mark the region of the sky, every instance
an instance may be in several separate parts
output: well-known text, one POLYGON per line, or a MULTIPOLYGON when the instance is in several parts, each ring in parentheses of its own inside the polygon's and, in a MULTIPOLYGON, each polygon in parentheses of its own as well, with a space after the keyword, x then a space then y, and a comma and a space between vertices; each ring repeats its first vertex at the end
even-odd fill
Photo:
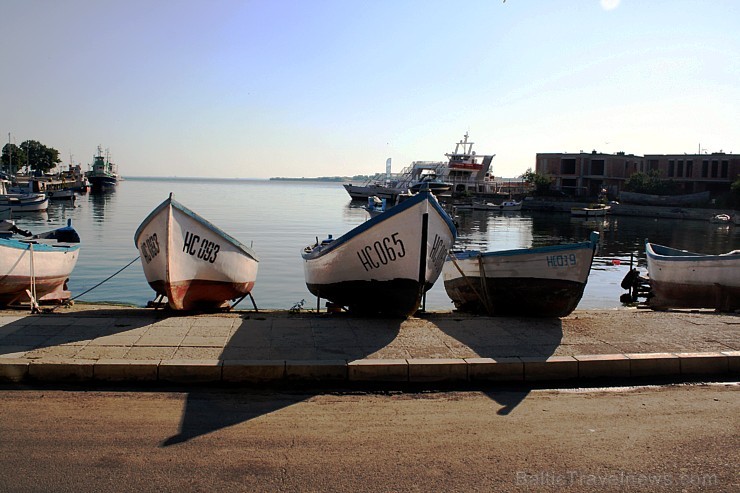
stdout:
POLYGON ((59 151, 63 163, 90 164, 98 145, 108 150, 123 176, 173 176, 241 178, 344 176, 384 172, 387 157, 396 172, 416 160, 443 160, 467 131, 477 154, 494 154, 494 175, 515 178, 534 165, 537 152, 623 152, 639 154, 715 152, 740 152, 740 2, 733 0, 250 0, 2 0, 0 20, 0 126, 5 142, 36 140, 59 151))

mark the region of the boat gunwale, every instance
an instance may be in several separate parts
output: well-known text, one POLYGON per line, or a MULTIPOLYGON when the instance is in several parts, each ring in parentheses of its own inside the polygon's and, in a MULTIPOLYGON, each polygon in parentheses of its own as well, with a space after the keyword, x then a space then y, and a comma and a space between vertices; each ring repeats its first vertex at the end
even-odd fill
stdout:
POLYGON ((723 260, 740 260, 740 253, 735 253, 729 252, 725 254, 705 254, 672 248, 667 246, 653 243, 646 241, 645 245, 646 255, 649 258, 656 261, 697 262, 703 262, 723 260))
POLYGON ((534 254, 538 254, 573 250, 590 249, 595 248, 598 241, 599 235, 597 232, 592 232, 590 240, 585 242, 551 245, 538 247, 514 249, 485 252, 478 250, 470 250, 452 251, 448 259, 453 255, 456 260, 464 260, 480 256, 481 258, 492 257, 507 257, 534 254))
POLYGON ((373 217, 352 229, 330 243, 326 245, 309 246, 305 247, 301 254, 304 260, 314 260, 319 258, 332 252, 355 237, 360 235, 375 226, 405 211, 426 200, 433 205, 433 207, 445 221, 451 232, 454 240, 457 236, 457 229, 449 216, 444 210, 430 191, 426 190, 421 190, 415 195, 397 205, 393 206, 389 209, 382 213, 373 217), (310 247, 311 251, 305 251, 310 247))

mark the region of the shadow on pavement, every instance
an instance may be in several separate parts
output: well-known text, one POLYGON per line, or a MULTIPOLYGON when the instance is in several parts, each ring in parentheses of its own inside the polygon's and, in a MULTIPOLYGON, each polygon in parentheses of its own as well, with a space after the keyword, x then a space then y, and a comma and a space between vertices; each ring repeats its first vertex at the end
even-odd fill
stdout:
MULTIPOLYGON (((453 315, 449 317, 435 317, 432 321, 441 331, 462 345, 458 350, 462 352, 459 357, 472 358, 476 357, 497 359, 514 357, 531 358, 546 358, 553 355, 563 339, 562 322, 559 318, 480 317, 460 316, 453 315)), ((530 393, 527 389, 520 391, 495 391, 485 392, 489 397, 503 406, 496 414, 507 415, 530 393)))
MULTIPOLYGON (((397 319, 376 319, 370 326, 364 318, 362 326, 363 333, 358 335, 351 316, 340 316, 326 317, 321 315, 305 314, 284 318, 267 318, 253 315, 243 316, 220 356, 220 360, 327 360, 362 359, 388 345, 398 336, 402 321, 397 319), (296 318, 301 318, 300 323, 295 323, 296 318)), ((289 392, 254 394, 212 392, 208 389, 190 391, 187 397, 178 434, 168 438, 161 443, 162 447, 178 444, 208 433, 244 422, 300 402, 320 393, 320 391, 311 391, 309 383, 293 393, 289 392)))
POLYGON ((119 335, 128 331, 149 325, 157 319, 148 314, 143 316, 140 309, 126 309, 106 310, 95 309, 61 313, 54 313, 31 315, 24 311, 17 314, 8 311, 3 314, 4 318, 13 317, 18 319, 0 326, 0 354, 7 354, 33 351, 51 347, 66 346, 74 348, 76 344, 107 336, 119 335), (101 319, 107 321, 101 324, 101 319))

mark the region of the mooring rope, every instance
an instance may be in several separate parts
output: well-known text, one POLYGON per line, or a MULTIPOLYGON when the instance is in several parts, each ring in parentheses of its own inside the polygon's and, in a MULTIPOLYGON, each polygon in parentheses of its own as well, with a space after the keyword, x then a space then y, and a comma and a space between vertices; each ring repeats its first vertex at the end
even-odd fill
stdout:
POLYGON ((69 301, 73 301, 78 298, 98 287, 104 283, 111 279, 120 273, 140 258, 139 255, 133 259, 126 265, 110 276, 89 289, 71 298, 69 301))

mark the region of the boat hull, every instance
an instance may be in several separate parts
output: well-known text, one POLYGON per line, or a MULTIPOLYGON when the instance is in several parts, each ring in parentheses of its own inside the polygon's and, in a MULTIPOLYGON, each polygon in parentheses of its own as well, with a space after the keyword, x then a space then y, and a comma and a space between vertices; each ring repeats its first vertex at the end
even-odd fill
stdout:
POLYGON ((48 209, 49 197, 44 194, 10 194, 6 195, 0 195, 0 209, 9 209, 13 212, 32 212, 45 211, 48 209))
POLYGON ((54 245, 9 239, 0 238, 0 305, 4 306, 29 299, 26 290, 32 291, 31 267, 32 263, 35 281, 36 301, 67 299, 69 295, 64 286, 76 264, 79 252, 79 245, 54 245))
POLYGON ((310 292, 319 298, 323 298, 356 314, 407 317, 418 310, 424 293, 433 286, 440 274, 444 260, 456 237, 456 228, 430 192, 421 192, 402 203, 371 219, 337 239, 326 244, 307 247, 303 253, 306 284, 310 292))
POLYGON ((451 254, 444 266, 443 273, 445 290, 458 310, 475 313, 502 316, 512 315, 546 317, 563 317, 571 313, 577 306, 584 292, 598 239, 598 235, 593 232, 591 241, 577 244, 483 253, 472 251, 451 254))
POLYGON ((103 176, 89 175, 88 180, 92 191, 103 191, 108 190, 115 189, 118 183, 117 177, 113 176, 103 176))
POLYGON ((686 308, 712 308, 722 311, 733 311, 740 308, 740 252, 721 255, 706 255, 674 249, 646 242, 646 253, 651 295, 647 303, 653 309, 686 308))
POLYGON ((259 259, 252 250, 171 198, 168 198, 145 219, 134 236, 147 281, 157 294, 167 297, 168 305, 175 310, 210 310, 228 307, 229 301, 242 298, 250 293, 256 281, 259 259))

